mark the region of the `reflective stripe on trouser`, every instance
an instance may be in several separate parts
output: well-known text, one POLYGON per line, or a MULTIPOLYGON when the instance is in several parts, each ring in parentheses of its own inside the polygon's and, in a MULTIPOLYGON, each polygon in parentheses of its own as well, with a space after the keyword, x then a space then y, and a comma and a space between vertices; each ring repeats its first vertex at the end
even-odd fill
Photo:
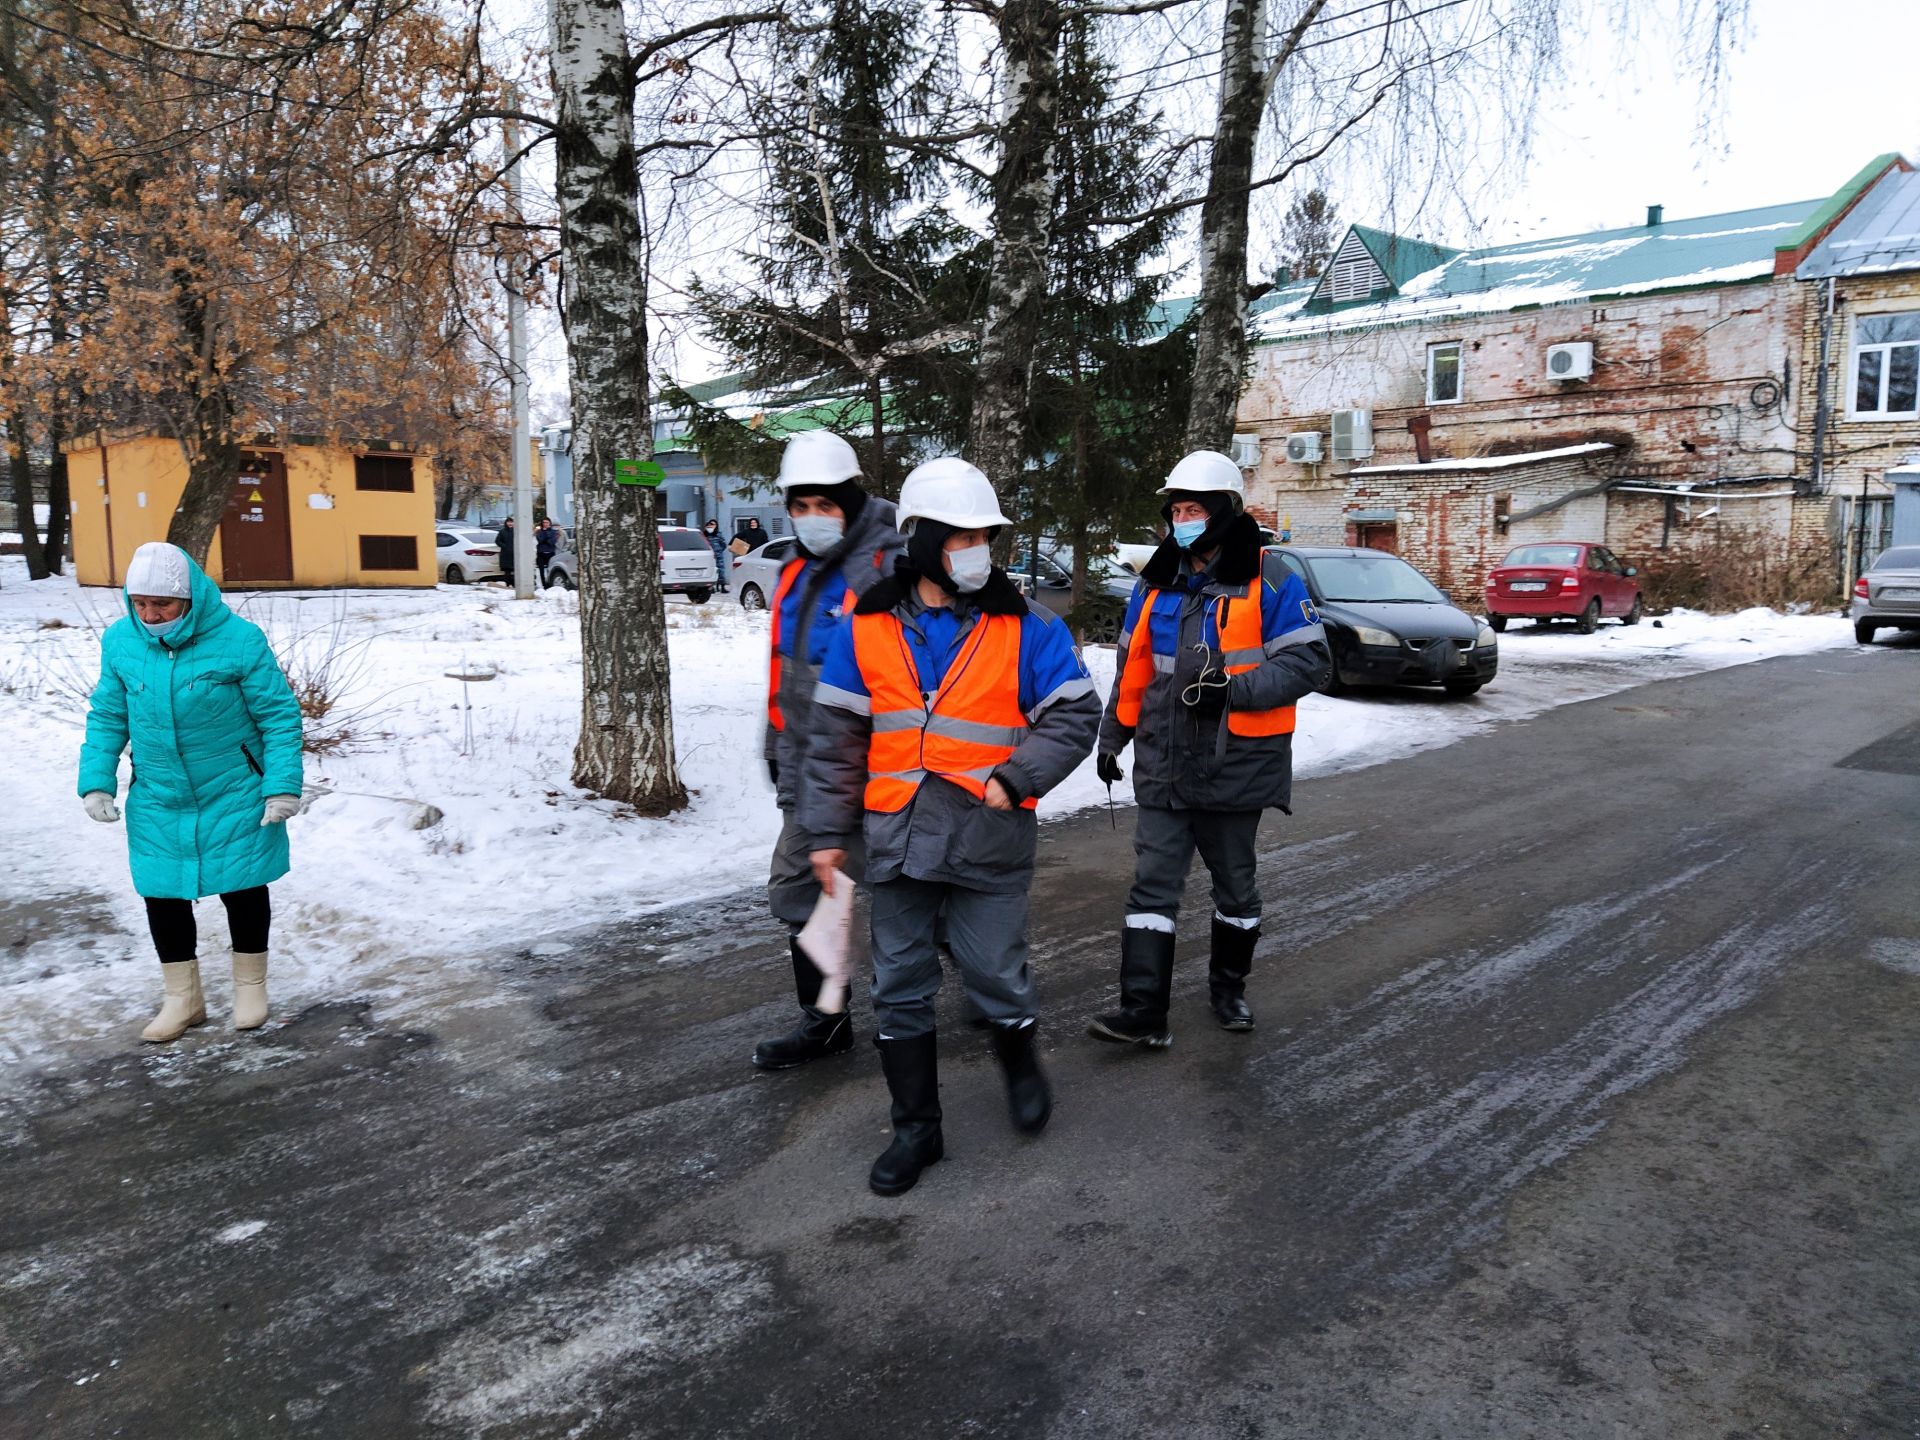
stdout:
MULTIPOLYGON (((783 824, 772 855, 768 888, 769 910, 775 918, 792 927, 803 926, 810 917, 821 893, 811 868, 810 851, 805 837, 798 831, 791 811, 782 811, 783 824)), ((865 859, 863 838, 856 834, 851 843, 845 869, 858 882, 864 877, 865 859)))
POLYGON ((943 978, 935 934, 945 906, 946 936, 968 997, 983 1018, 998 1021, 1024 1020, 1036 1016, 1026 934, 1028 902, 1027 893, 991 893, 902 877, 872 887, 872 987, 877 1035, 904 1039, 935 1031, 935 998, 943 978))
POLYGON ((1175 810, 1140 807, 1137 812, 1135 840, 1136 874, 1126 902, 1127 926, 1162 930, 1165 926, 1151 923, 1155 916, 1170 921, 1178 912, 1196 848, 1212 876, 1212 895, 1217 915, 1229 923, 1257 921, 1261 913, 1255 844, 1262 811, 1175 810))

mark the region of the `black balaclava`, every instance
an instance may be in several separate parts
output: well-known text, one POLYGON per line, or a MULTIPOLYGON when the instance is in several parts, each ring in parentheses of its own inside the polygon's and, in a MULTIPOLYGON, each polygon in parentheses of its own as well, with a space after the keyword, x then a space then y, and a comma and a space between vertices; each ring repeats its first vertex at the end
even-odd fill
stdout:
POLYGON ((1193 501, 1202 504, 1208 512, 1209 522, 1206 528, 1187 550, 1190 555, 1203 555, 1218 549, 1226 530, 1240 511, 1234 495, 1225 491, 1190 492, 1186 491, 1175 491, 1169 494, 1161 512, 1163 518, 1171 526, 1173 504, 1179 501, 1193 501))
POLYGON ((786 490, 786 499, 821 497, 834 503, 843 513, 847 530, 850 534, 867 498, 867 494, 855 480, 850 479, 833 485, 797 485, 786 490))
POLYGON ((907 557, 914 570, 937 585, 951 596, 958 596, 959 592, 945 564, 944 555, 946 541, 957 530, 953 525, 927 518, 917 518, 913 522, 906 544, 907 557))

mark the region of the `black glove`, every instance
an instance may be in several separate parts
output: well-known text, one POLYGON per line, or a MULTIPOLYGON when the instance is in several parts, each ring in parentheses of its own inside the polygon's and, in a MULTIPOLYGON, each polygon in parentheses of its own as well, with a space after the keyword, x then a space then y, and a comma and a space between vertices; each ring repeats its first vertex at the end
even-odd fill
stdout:
POLYGON ((1181 691, 1181 702, 1199 719, 1216 719, 1227 706, 1231 677, 1218 667, 1216 654, 1210 651, 1201 671, 1181 691))
POLYGON ((777 787, 779 780, 779 765, 777 759, 769 757, 766 762, 771 783, 777 787))
POLYGON ((1124 772, 1121 768, 1117 754, 1102 751, 1096 758, 1096 774, 1101 782, 1110 786, 1123 780, 1124 772))

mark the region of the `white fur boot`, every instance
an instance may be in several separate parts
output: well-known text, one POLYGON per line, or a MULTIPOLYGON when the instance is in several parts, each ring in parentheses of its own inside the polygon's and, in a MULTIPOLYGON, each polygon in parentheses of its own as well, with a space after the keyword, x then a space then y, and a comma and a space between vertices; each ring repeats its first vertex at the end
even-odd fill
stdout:
POLYGON ((142 1030, 142 1040, 153 1043, 167 1043, 179 1038, 188 1028, 204 1024, 207 1018, 197 960, 162 964, 164 999, 157 1016, 142 1030))
POLYGON ((268 1002, 266 989, 267 953, 248 954, 236 951, 232 953, 234 991, 234 1029, 243 1031, 259 1028, 268 1018, 268 1002))

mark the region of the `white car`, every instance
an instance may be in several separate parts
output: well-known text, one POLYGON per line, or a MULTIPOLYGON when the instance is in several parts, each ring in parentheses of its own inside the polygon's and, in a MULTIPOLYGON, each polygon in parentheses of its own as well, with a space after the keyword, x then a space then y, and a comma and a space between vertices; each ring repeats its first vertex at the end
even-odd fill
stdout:
MULTIPOLYGON (((683 594, 692 604, 702 604, 709 600, 717 583, 717 572, 711 548, 706 538, 699 530, 662 524, 657 531, 660 546, 662 591, 667 594, 683 594)), ((577 588, 577 562, 572 530, 564 531, 562 547, 548 564, 546 574, 547 584, 571 590, 577 588)))
POLYGON ((731 566, 730 583, 743 609, 752 610, 766 609, 776 591, 781 571, 794 554, 795 541, 791 536, 772 540, 741 556, 730 556, 731 566))
POLYGON ((497 577, 503 573, 499 561, 499 550, 494 538, 495 532, 473 527, 442 525, 436 529, 436 571, 448 584, 462 584, 497 577))

